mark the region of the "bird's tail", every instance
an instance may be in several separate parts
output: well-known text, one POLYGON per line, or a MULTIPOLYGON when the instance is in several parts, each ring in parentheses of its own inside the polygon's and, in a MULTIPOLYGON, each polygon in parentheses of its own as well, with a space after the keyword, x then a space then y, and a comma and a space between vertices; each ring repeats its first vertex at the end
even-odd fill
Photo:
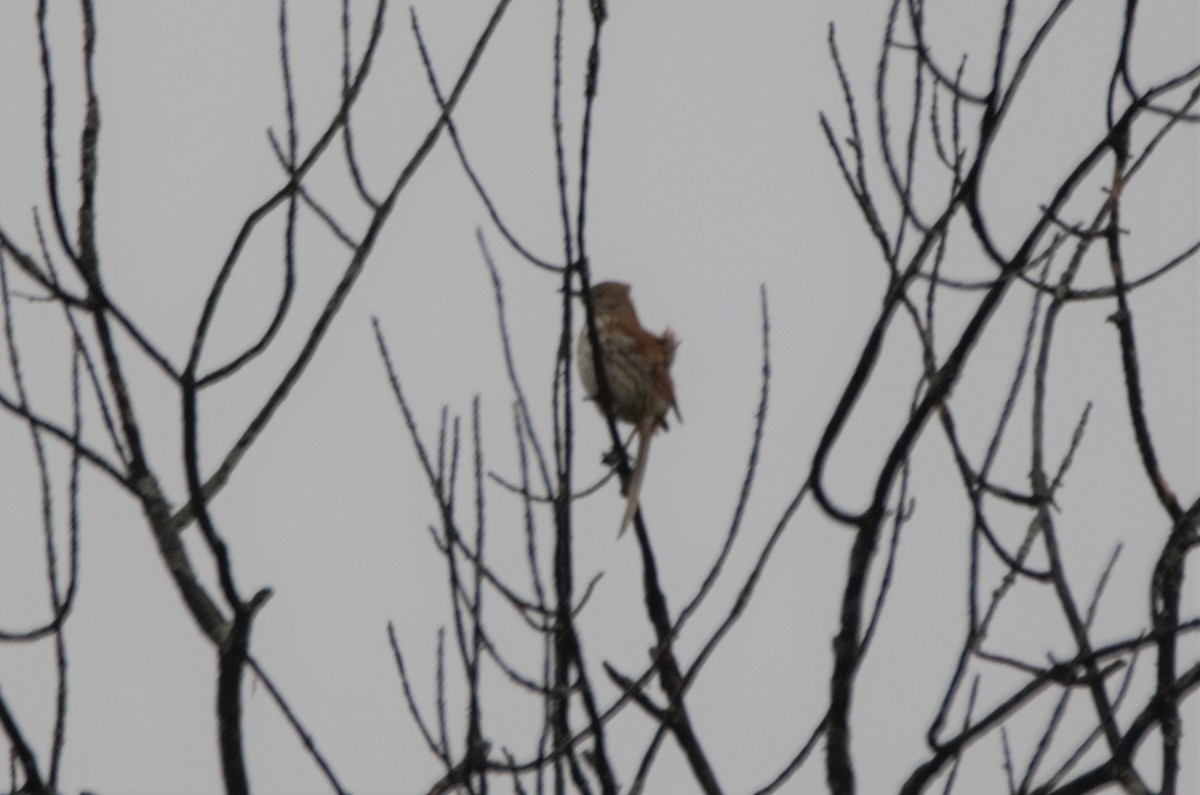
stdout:
POLYGON ((618 539, 622 536, 633 519, 638 509, 640 493, 645 474, 651 440, 655 430, 655 422, 653 418, 638 427, 639 445, 634 467, 627 492, 627 499, 625 512, 618 533, 618 539))

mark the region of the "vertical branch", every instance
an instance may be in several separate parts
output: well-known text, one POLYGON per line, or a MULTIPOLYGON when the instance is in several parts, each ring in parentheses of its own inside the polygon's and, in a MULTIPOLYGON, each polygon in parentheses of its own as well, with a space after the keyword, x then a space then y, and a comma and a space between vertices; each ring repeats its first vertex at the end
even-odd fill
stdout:
MULTIPOLYGON (((41 522, 45 548, 46 578, 52 619, 50 624, 55 642, 57 689, 54 747, 51 756, 50 787, 56 778, 62 743, 61 727, 65 716, 66 702, 66 661, 63 637, 64 606, 58 579, 58 564, 54 533, 52 490, 48 464, 40 430, 30 417, 26 418, 38 474, 41 497, 41 522)), ((0 306, 4 314, 4 333, 6 350, 21 410, 28 412, 30 407, 13 326, 11 299, 6 262, 0 253, 0 306)), ((42 783, 36 760, 0 694, 0 723, 6 732, 13 755, 20 762, 25 774, 27 787, 39 793, 52 791, 42 783)), ((78 404, 76 392, 76 412, 78 404)))
POLYGON ((708 795, 715 795, 721 792, 715 773, 694 730, 684 699, 685 681, 674 652, 672 624, 665 598, 658 581, 656 561, 644 523, 639 512, 634 524, 641 554, 643 571, 643 595, 647 613, 655 633, 654 663, 661 687, 670 700, 670 706, 663 718, 683 752, 700 788, 708 795))
MULTIPOLYGON (((564 0, 557 0, 556 5, 555 35, 553 45, 553 98, 552 121, 558 192, 559 209, 563 231, 563 243, 565 260, 569 265, 576 262, 574 251, 574 238, 570 217, 570 205, 568 193, 568 181, 563 130, 562 98, 563 82, 563 54, 564 0)), ((568 278, 564 282, 564 288, 570 288, 570 282, 568 278)))
POLYGON ((1177 521, 1184 512, 1161 471, 1144 412, 1140 371, 1131 311, 1129 306, 1120 245, 1119 210, 1125 167, 1128 155, 1127 130, 1120 145, 1114 147, 1118 152, 1114 164, 1114 177, 1111 202, 1111 220, 1104 235, 1107 242, 1117 310, 1110 318, 1118 330, 1121 359, 1125 377, 1126 399, 1132 428, 1144 470, 1159 501, 1172 519, 1177 521))
MULTIPOLYGON (((568 265, 562 275, 562 320, 559 354, 556 358, 554 400, 556 465, 558 481, 554 502, 555 544, 553 554, 554 613, 553 628, 553 664, 549 711, 554 749, 563 749, 571 776, 581 791, 590 791, 569 742, 570 672, 573 656, 573 567, 571 534, 572 516, 571 510, 573 446, 574 437, 571 360, 572 302, 572 265, 576 260, 570 213, 562 113, 564 0, 557 0, 553 60, 553 109, 552 116, 565 261, 568 265), (561 410, 561 427, 557 419, 561 410)), ((561 757, 556 755, 554 763, 554 785, 556 795, 565 792, 565 777, 561 757)))
POLYGON ((47 187, 51 212, 59 244, 74 263, 78 266, 79 258, 66 225, 59 190, 55 141, 56 95, 46 23, 49 0, 39 0, 37 11, 37 23, 43 87, 43 140, 47 187))
MULTIPOLYGON (((36 758, 24 738, 1 692, 0 694, 0 725, 3 729, 11 747, 13 756, 20 766, 25 775, 24 791, 28 791, 35 795, 53 795, 43 782, 38 767, 36 758)), ((13 776, 15 784, 15 770, 13 776)))
POLYGON ((589 168, 593 110, 597 95, 600 72, 600 38, 606 16, 602 4, 597 2, 593 7, 593 34, 588 53, 584 96, 585 100, 580 142, 580 167, 577 207, 576 237, 580 261, 587 262, 586 229, 589 168))
MULTIPOLYGON (((57 789, 59 771, 65 746, 68 696, 67 675, 68 664, 65 640, 65 616, 73 600, 77 582, 79 517, 78 510, 79 480, 82 460, 77 446, 82 436, 82 418, 80 394, 80 369, 81 351, 76 347, 72 360, 72 444, 68 487, 69 581, 65 597, 54 596, 56 614, 61 617, 59 626, 54 636, 57 685, 54 726, 50 758, 48 786, 52 792, 57 789)), ((57 568, 52 553, 51 530, 47 527, 47 547, 50 572, 57 568)))
POLYGON ((242 739, 241 712, 241 679, 246 656, 246 638, 248 626, 245 614, 240 612, 233 621, 230 635, 219 655, 216 707, 218 722, 218 740, 226 795, 249 795, 250 790, 247 776, 242 739))
POLYGON ((379 210, 380 204, 370 193, 361 174, 354 149, 350 116, 351 108, 348 101, 352 93, 350 46, 350 37, 351 25, 349 0, 342 0, 341 30, 342 34, 342 88, 343 102, 347 102, 346 109, 345 123, 342 131, 347 167, 362 200, 374 211, 379 210))
MULTIPOLYGON (((468 707, 468 726, 465 759, 470 767, 477 763, 482 768, 486 762, 488 745, 482 730, 482 711, 480 702, 479 665, 483 648, 483 583, 485 522, 482 443, 480 428, 480 402, 477 395, 472 402, 472 434, 474 450, 474 483, 476 492, 475 509, 476 532, 475 536, 473 589, 470 599, 472 634, 471 650, 467 668, 469 702, 468 707)), ((486 778, 482 787, 486 793, 486 778)))

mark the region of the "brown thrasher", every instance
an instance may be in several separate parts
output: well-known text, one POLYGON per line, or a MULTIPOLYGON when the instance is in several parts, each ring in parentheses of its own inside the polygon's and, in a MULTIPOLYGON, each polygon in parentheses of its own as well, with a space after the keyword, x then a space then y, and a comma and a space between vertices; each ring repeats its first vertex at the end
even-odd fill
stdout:
MULTIPOLYGON (((659 427, 667 428, 666 415, 673 408, 679 417, 670 370, 679 341, 669 328, 660 335, 653 335, 641 326, 630 297, 630 285, 618 282, 604 282, 592 286, 590 292, 596 330, 602 354, 603 368, 612 401, 612 412, 616 419, 633 424, 639 441, 635 464, 627 491, 626 508, 617 537, 623 534, 637 510, 652 436, 659 427)), ((585 322, 577 341, 577 354, 582 385, 590 399, 599 400, 599 386, 588 328, 585 322)))

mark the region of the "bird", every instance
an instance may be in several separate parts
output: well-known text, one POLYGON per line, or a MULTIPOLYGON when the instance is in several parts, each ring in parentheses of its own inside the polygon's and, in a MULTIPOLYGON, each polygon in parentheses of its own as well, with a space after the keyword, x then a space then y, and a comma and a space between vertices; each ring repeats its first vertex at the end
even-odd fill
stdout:
MULTIPOLYGON (((618 532, 620 539, 637 511, 652 437, 660 429, 667 429, 667 414, 673 410, 682 421, 670 372, 680 341, 669 328, 659 335, 649 332, 641 325, 630 296, 631 286, 617 281, 605 281, 591 286, 589 293, 614 419, 634 425, 634 433, 638 438, 638 449, 626 496, 626 507, 618 532)), ((599 383, 588 326, 585 322, 577 341, 577 355, 581 383, 588 397, 598 402, 600 398, 599 383)))

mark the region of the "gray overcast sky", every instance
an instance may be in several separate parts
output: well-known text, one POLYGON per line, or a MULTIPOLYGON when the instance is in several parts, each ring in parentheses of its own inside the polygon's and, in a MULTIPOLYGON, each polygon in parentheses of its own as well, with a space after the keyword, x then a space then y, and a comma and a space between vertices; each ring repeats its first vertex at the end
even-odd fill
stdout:
MULTIPOLYGON (((759 285, 768 287, 773 353, 771 413, 744 545, 683 653, 720 619, 755 553, 807 473, 813 449, 877 311, 887 274, 817 125, 820 110, 845 134, 845 114, 825 39, 831 20, 873 141, 869 105, 887 5, 881 2, 612 3, 604 38, 590 177, 588 241, 594 275, 628 281, 647 327, 672 327, 684 341, 674 372, 685 422, 656 443, 644 499, 673 610, 692 592, 723 539, 736 499, 758 399, 760 360, 759 285)), ((504 279, 518 367, 548 439, 550 383, 558 329, 557 278, 527 267, 496 234, 445 138, 401 197, 359 284, 313 365, 215 507, 245 589, 269 585, 276 593, 256 624, 253 646, 353 792, 422 791, 441 774, 407 715, 385 634, 394 621, 416 682, 432 683, 436 629, 449 621, 443 567, 425 529, 437 517, 375 350, 369 318, 378 315, 426 441, 432 444, 443 403, 469 423, 472 396, 481 395, 485 467, 516 478, 510 405, 488 276, 474 234, 481 227, 504 279)), ((100 3, 97 67, 102 119, 99 210, 105 283, 162 349, 182 361, 205 293, 246 214, 284 182, 265 133, 284 130, 275 3, 100 3)), ((215 656, 185 614, 134 504, 93 473, 84 481, 81 600, 68 635, 72 680, 64 791, 209 793, 220 789, 212 705, 215 656)), ((698 684, 692 709, 728 792, 762 786, 807 736, 825 706, 832 634, 850 537, 807 504, 779 547, 752 610, 698 684)), ((966 512, 959 496, 939 503, 938 482, 958 480, 943 444, 921 445, 922 492, 855 710, 862 792, 890 791, 926 750, 922 736, 962 638, 966 512)), ((562 259, 550 118, 553 2, 513 3, 456 115, 468 153, 512 229, 541 257, 562 259)), ((1082 592, 1090 590, 1116 542, 1164 531, 1149 488, 1110 462, 1133 460, 1108 301, 1064 319, 1048 444, 1061 455, 1085 401, 1094 400, 1089 430, 1061 504, 1062 534, 1082 592)), ((1005 164, 984 189, 997 235, 1016 234, 1077 156, 1103 133, 1103 96, 1122 2, 1094 0, 1074 7, 1047 45, 994 157, 1005 164)), ((1164 469, 1188 501, 1200 482, 1195 265, 1136 296, 1147 399, 1164 469)), ((36 249, 29 207, 45 207, 34 3, 0 3, 0 224, 36 249)), ((604 573, 581 624, 591 657, 637 670, 653 638, 642 616, 636 547, 611 538, 620 510, 615 484, 577 506, 577 581, 604 573)), ((366 185, 380 195, 437 116, 401 6, 392 8, 375 72, 353 122, 366 185)), ((25 429, 6 420, 0 426, 0 626, 24 626, 44 615, 41 545, 25 429)), ((1196 136, 1170 141, 1126 220, 1139 274, 1195 241, 1199 214, 1196 136)), ((901 423, 915 363, 911 334, 895 345, 832 467, 835 497, 851 507, 867 501, 870 471, 901 423)), ((291 52, 302 147, 311 142, 339 102, 340 47, 337 3, 291 5, 291 52)), ((264 329, 279 290, 281 215, 257 234, 221 308, 205 361, 219 363, 264 329)), ((245 708, 252 781, 260 792, 319 792, 323 784, 263 690, 250 686, 245 708)), ((206 465, 227 448, 301 342, 307 320, 284 327, 276 354, 214 392, 202 407, 206 465)), ((1005 310, 954 397, 984 418, 963 435, 980 452, 1018 352, 1028 300, 1005 310)), ((59 164, 68 207, 76 206, 80 52, 76 6, 55 3, 50 25, 59 93, 59 164)), ((1197 4, 1164 0, 1143 8, 1137 64, 1147 84, 1197 59, 1197 4)), ((414 4, 444 87, 454 78, 491 8, 478 0, 439 0, 414 4)), ((0 689, 40 744, 52 722, 48 646, 0 648, 0 689)), ((18 304, 19 331, 37 398, 61 414, 67 370, 55 311, 18 304)), ((988 72, 999 10, 928 3, 946 64, 968 51, 967 82, 979 86, 988 72)), ((181 495, 177 399, 154 370, 132 363, 139 409, 170 492, 181 495)), ((312 318, 341 270, 345 250, 310 217, 300 234, 296 318, 312 318)), ((1155 549, 1128 542, 1101 610, 1114 638, 1145 621, 1147 576, 1155 549)), ((1062 624, 1031 596, 997 622, 996 646, 1022 638, 1027 658, 1066 653, 1062 624)), ((568 2, 564 98, 573 181, 588 22, 585 2, 568 2)), ((520 575, 520 501, 495 487, 488 491, 493 565, 520 575)), ((357 233, 366 219, 336 158, 313 175, 312 189, 357 233)), ((585 406, 576 445, 582 479, 598 478, 606 435, 585 406)), ((669 742, 650 791, 690 792, 685 765, 669 742)), ((532 702, 499 694, 486 708, 495 721, 534 722, 532 702)), ((1192 699, 1183 791, 1200 791, 1197 706, 1192 699)), ((998 743, 971 769, 983 792, 1003 792, 998 743)), ((645 727, 632 717, 614 737, 616 759, 636 759, 645 727)), ((1020 442, 1000 456, 1010 483, 1023 483, 1028 451, 1020 442)), ((950 268, 961 279, 984 277, 976 252, 959 251, 950 268)), ((825 771, 814 758, 785 791, 814 791, 825 771)), ((984 682, 982 704, 1007 692, 1019 678, 1008 671, 984 682)), ((1047 3, 1027 3, 1015 25, 1022 42, 1047 3)), ((370 7, 354 3, 355 53, 366 39, 370 7)), ((533 669, 539 651, 513 642, 512 661, 533 669)), ((971 303, 941 306, 949 328, 971 303)), ((432 711, 432 687, 417 696, 432 711)), ((1034 741, 1009 733, 1024 752, 1034 741)))

